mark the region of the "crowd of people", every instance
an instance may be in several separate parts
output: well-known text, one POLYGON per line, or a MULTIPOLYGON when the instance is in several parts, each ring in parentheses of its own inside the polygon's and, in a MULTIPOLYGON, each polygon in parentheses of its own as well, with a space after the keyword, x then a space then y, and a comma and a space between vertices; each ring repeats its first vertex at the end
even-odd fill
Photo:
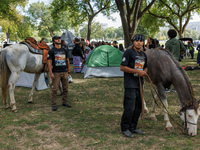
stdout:
POLYGON ((103 45, 107 45, 115 47, 115 48, 120 50, 123 54, 124 52, 124 48, 122 44, 121 45, 120 43, 118 47, 118 42, 117 41, 113 41, 113 42, 114 43, 101 41, 97 42, 90 42, 92 43, 86 42, 82 37, 81 39, 77 38, 75 38, 74 41, 75 46, 72 51, 73 59, 74 73, 80 73, 83 67, 85 62, 86 62, 88 57, 92 51, 93 50, 98 47, 103 45))

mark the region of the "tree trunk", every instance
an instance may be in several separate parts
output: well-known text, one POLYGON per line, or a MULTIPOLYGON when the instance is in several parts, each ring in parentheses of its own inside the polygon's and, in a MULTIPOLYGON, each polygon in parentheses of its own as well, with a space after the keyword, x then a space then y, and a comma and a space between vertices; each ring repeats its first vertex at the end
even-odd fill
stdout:
POLYGON ((141 11, 142 7, 143 0, 134 0, 129 3, 129 1, 127 0, 124 3, 124 0, 115 0, 118 10, 119 10, 122 23, 123 30, 124 32, 124 44, 126 49, 129 46, 138 26, 139 23, 142 17, 151 7, 155 2, 157 0, 152 0, 147 7, 142 10, 141 11))
POLYGON ((120 12, 120 16, 122 24, 122 26, 124 34, 124 47, 127 48, 128 48, 129 45, 131 41, 131 39, 130 41, 131 37, 129 33, 130 33, 129 30, 129 25, 131 24, 128 24, 128 20, 127 19, 125 6, 123 1, 117 0, 116 1, 116 2, 118 9, 120 12))
POLYGON ((54 30, 49 27, 48 28, 49 32, 50 32, 50 36, 53 37, 54 36, 53 31, 54 30))
POLYGON ((90 41, 91 35, 91 31, 92 21, 94 17, 93 16, 89 16, 88 25, 87 39, 89 41, 90 41))
POLYGON ((7 39, 7 43, 10 43, 10 29, 8 27, 8 32, 6 33, 7 39))

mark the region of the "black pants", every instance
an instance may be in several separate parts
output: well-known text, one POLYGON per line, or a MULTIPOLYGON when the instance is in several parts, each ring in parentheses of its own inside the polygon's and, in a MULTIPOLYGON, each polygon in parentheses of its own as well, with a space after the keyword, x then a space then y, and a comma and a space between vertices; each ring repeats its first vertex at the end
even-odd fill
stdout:
POLYGON ((194 57, 194 52, 190 50, 191 58, 192 60, 194 57))
POLYGON ((139 117, 141 113, 142 107, 141 97, 140 93, 140 89, 130 88, 125 88, 124 99, 124 111, 121 120, 121 130, 123 131, 128 130, 126 129, 132 130, 136 129, 139 117))

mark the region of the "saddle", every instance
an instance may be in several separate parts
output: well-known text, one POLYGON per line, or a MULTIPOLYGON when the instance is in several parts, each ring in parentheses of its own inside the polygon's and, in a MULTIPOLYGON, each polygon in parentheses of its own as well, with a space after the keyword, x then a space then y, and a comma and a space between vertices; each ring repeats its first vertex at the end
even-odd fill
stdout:
POLYGON ((37 42, 34 38, 30 37, 29 37, 25 39, 25 41, 19 43, 24 44, 29 48, 29 50, 31 53, 43 55, 43 63, 45 64, 44 67, 43 71, 46 71, 47 67, 47 60, 48 50, 50 50, 49 46, 48 46, 44 40, 43 38, 41 41, 37 43, 37 42))

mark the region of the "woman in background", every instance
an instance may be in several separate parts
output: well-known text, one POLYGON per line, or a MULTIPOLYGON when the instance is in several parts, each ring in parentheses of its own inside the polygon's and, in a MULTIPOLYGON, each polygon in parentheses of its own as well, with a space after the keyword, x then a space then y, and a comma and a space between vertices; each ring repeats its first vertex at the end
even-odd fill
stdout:
POLYGON ((84 57, 82 48, 83 46, 82 42, 79 41, 79 39, 75 39, 75 46, 72 52, 73 58, 74 73, 80 73, 82 69, 83 65, 84 57))
POLYGON ((119 44, 119 49, 122 53, 123 55, 124 51, 124 48, 122 44, 119 44))

